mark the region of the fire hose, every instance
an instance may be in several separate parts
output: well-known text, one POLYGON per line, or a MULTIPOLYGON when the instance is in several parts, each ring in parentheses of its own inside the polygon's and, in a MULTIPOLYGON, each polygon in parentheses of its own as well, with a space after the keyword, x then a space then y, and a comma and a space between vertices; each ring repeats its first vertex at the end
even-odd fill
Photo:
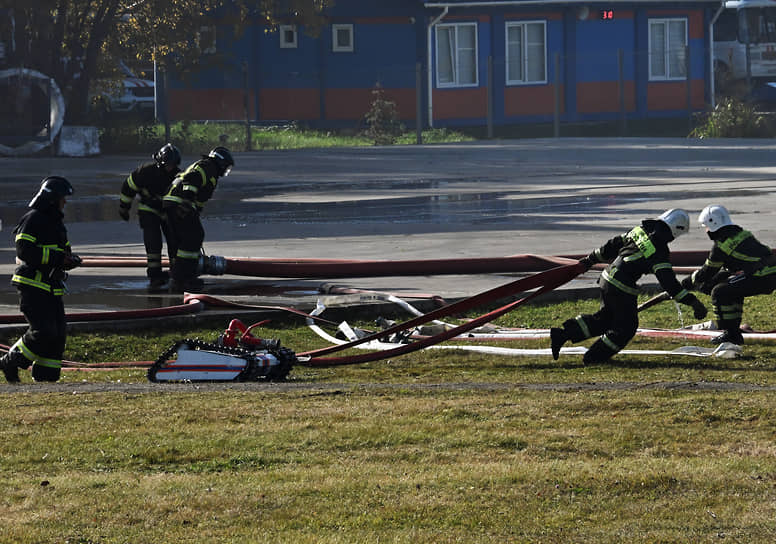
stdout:
MULTIPOLYGON (((563 266, 506 284, 441 308, 379 332, 341 346, 330 347, 299 354, 300 362, 313 366, 344 364, 353 364, 411 352, 456 336, 490 321, 508 312, 522 304, 569 281, 584 271, 584 265, 577 264, 563 266), (490 302, 531 289, 538 289, 529 295, 436 336, 428 337, 418 342, 398 348, 389 352, 344 357, 326 358, 321 356, 354 346, 391 333, 403 330, 446 316, 463 312, 490 302)), ((185 303, 174 310, 185 308, 190 311, 194 307, 201 308, 207 300, 214 301, 206 295, 190 295, 185 298, 185 303)), ((104 319, 106 314, 119 314, 119 312, 99 312, 94 314, 77 315, 82 319, 104 319)), ((136 316, 147 311, 145 310, 122 312, 120 314, 136 316)), ((111 364, 103 365, 108 368, 127 365, 111 364)), ((81 366, 77 363, 66 362, 65 366, 81 366)), ((244 305, 230 303, 230 306, 239 307, 244 305)), ((307 319, 313 319, 307 314, 301 312, 307 319)), ((280 307, 270 307, 276 310, 280 307)))
MULTIPOLYGON (((128 310, 72 313, 66 313, 66 320, 74 322, 78 321, 85 322, 112 320, 139 319, 139 318, 162 317, 187 314, 199 312, 204 309, 204 304, 201 300, 191 299, 189 300, 184 300, 184 304, 164 307, 139 310, 128 310)), ((0 324, 7 324, 22 323, 26 322, 25 317, 20 314, 15 315, 0 315, 0 324)))
MULTIPOLYGON (((201 256, 198 269, 201 274, 218 275, 228 274, 242 276, 286 278, 335 278, 433 275, 452 274, 475 274, 517 272, 533 272, 547 270, 563 264, 570 264, 577 261, 569 258, 525 254, 506 257, 490 258, 412 260, 403 261, 320 259, 237 259, 218 256, 201 256)), ((144 267, 148 264, 144 258, 134 257, 83 257, 81 267, 144 267)))
MULTIPOLYGON (((218 256, 201 256, 199 264, 199 273, 211 275, 227 274, 240 276, 286 278, 337 278, 443 275, 457 274, 522 273, 548 270, 561 265, 572 264, 585 255, 548 256, 528 254, 522 254, 503 257, 391 261, 383 260, 300 259, 269 259, 229 258, 218 256)), ((89 256, 83 257, 81 267, 146 267, 147 263, 144 257, 121 257, 89 256)), ((693 270, 704 262, 707 252, 696 251, 672 252, 671 260, 676 272, 686 272, 685 267, 693 270)), ((604 265, 595 265, 600 268, 604 265)))
POLYGON ((652 297, 640 305, 638 307, 638 312, 641 312, 667 300, 671 299, 671 296, 665 291, 664 291, 652 297))
MULTIPOLYGON (((512 310, 520 305, 569 281, 584 271, 584 267, 572 260, 581 256, 548 257, 532 255, 516 255, 508 257, 489 259, 452 259, 409 261, 355 261, 324 259, 228 259, 213 256, 204 258, 203 273, 246 275, 269 277, 374 277, 396 275, 421 275, 543 271, 536 274, 476 295, 405 322, 344 344, 298 354, 300 362, 312 366, 320 366, 361 363, 411 352, 449 339, 478 327, 512 310), (346 357, 323 357, 328 354, 353 347, 450 315, 466 311, 474 307, 531 289, 538 289, 525 297, 444 332, 386 351, 346 357)), ((87 314, 68 314, 68 320, 81 321, 112 319, 124 319, 185 313, 201 310, 206 302, 192 296, 185 300, 183 305, 162 309, 136 310, 87 314)), ((146 266, 146 259, 129 257, 85 257, 82 266, 146 266)), ((706 252, 679 252, 671 259, 678 265, 685 264, 694 266, 706 256, 706 252)), ((104 367, 129 366, 133 363, 105 363, 104 367)), ((0 322, 21 322, 21 316, 14 316, 14 320, 3 321, 0 315, 0 322)), ((309 319, 320 319, 298 311, 309 319)), ((289 309, 280 307, 262 307, 266 309, 289 309)))
POLYGON ((480 326, 512 310, 522 304, 542 294, 561 286, 585 271, 584 265, 576 264, 562 266, 521 279, 451 304, 380 331, 341 345, 332 346, 298 354, 301 363, 313 366, 336 365, 361 363, 416 351, 424 347, 444 341, 480 326), (383 352, 340 357, 321 357, 326 355, 353 347, 389 335, 409 329, 439 318, 464 312, 472 308, 532 289, 538 289, 525 297, 483 315, 464 324, 433 336, 383 352))
POLYGON ((147 374, 149 382, 199 381, 251 381, 284 379, 295 363, 313 366, 354 364, 378 360, 419 350, 456 336, 490 321, 526 302, 569 281, 587 269, 580 262, 536 274, 444 307, 378 333, 368 334, 345 344, 298 354, 281 346, 280 341, 254 337, 249 331, 257 325, 246 327, 238 320, 233 320, 226 332, 214 343, 204 343, 196 339, 179 340, 167 349, 149 368, 147 374), (442 333, 408 344, 400 345, 387 351, 376 351, 368 354, 338 357, 320 357, 320 355, 360 345, 395 331, 404 330, 432 320, 438 317, 464 311, 478 305, 531 289, 537 289, 527 296, 442 333))

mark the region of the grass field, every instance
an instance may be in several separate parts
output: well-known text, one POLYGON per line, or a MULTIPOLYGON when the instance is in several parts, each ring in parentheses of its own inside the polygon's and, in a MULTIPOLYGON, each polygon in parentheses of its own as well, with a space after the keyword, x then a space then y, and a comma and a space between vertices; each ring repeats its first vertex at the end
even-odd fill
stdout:
MULTIPOLYGON (((177 146, 183 154, 200 153, 205 152, 218 144, 225 145, 235 152, 250 149, 256 151, 316 148, 371 146, 375 143, 356 130, 342 131, 326 131, 310 129, 294 125, 282 126, 252 126, 248 133, 242 123, 196 122, 177 122, 170 126, 169 140, 177 146), (250 146, 246 143, 250 134, 250 146)), ((101 128, 101 149, 105 152, 144 152, 166 141, 165 126, 154 123, 145 124, 127 120, 101 128)), ((462 132, 443 128, 439 129, 427 129, 422 131, 423 144, 430 144, 471 141, 475 138, 462 132)), ((417 138, 415 130, 408 130, 397 137, 395 144, 400 145, 416 144, 417 138)))
MULTIPOLYGON (((776 538, 776 361, 771 344, 747 344, 741 359, 710 359, 623 355, 604 365, 583 367, 579 356, 563 355, 557 363, 549 357, 504 357, 458 352, 423 352, 362 365, 322 368, 294 367, 287 387, 259 384, 171 387, 156 383, 142 392, 118 387, 87 391, 78 384, 98 382, 108 385, 146 383, 144 371, 67 372, 57 389, 29 385, 29 373, 23 372, 24 387, 0 385, 0 541, 89 543, 200 542, 773 542, 776 538)), ((189 335, 214 340, 220 329, 137 335, 80 335, 69 338, 67 358, 89 362, 153 359, 174 340, 189 335)), ((545 327, 598 305, 595 300, 523 307, 499 320, 503 326, 545 327)), ((263 332, 299 352, 324 344, 297 323, 275 323, 263 332)), ((771 296, 747 300, 745 320, 758 329, 772 328, 771 296)), ((679 319, 670 301, 643 313, 642 326, 676 327, 679 319)), ((629 347, 671 349, 688 344, 686 340, 636 338, 629 347)), ((547 341, 509 342, 510 347, 547 347, 547 341)))

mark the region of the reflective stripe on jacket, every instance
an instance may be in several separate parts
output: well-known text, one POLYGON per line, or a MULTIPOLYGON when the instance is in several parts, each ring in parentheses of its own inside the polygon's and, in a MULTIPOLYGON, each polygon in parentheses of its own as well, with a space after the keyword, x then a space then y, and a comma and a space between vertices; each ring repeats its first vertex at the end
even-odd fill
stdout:
POLYGON ((134 199, 138 195, 140 202, 138 209, 159 215, 162 207, 162 198, 168 191, 171 183, 180 170, 176 168, 170 172, 155 163, 149 163, 141 166, 131 172, 122 185, 120 193, 120 207, 130 208, 134 199))
POLYGON ((218 182, 218 170, 212 159, 204 158, 189 166, 185 171, 176 177, 167 193, 163 198, 163 206, 166 207, 178 205, 189 206, 201 212, 205 202, 212 197, 218 182))
POLYGON ((62 267, 65 255, 70 254, 71 250, 63 220, 63 214, 54 206, 41 210, 32 208, 22 217, 14 230, 17 261, 19 265, 11 279, 12 283, 18 286, 27 286, 41 289, 59 296, 64 294, 64 283, 65 273, 62 267))
POLYGON ((629 295, 635 296, 640 292, 636 282, 645 274, 654 274, 661 286, 671 297, 680 302, 690 303, 696 298, 680 285, 670 263, 670 252, 667 245, 673 238, 667 225, 661 221, 648 219, 626 233, 611 239, 588 256, 594 262, 607 262, 611 263, 601 275, 601 280, 629 295))
POLYGON ((758 277, 776 274, 776 258, 770 248, 757 240, 752 233, 736 225, 728 225, 709 235, 714 242, 714 244, 702 267, 692 275, 695 285, 703 286, 714 279, 715 275, 724 267, 728 272, 733 273, 741 271, 747 275, 758 277))

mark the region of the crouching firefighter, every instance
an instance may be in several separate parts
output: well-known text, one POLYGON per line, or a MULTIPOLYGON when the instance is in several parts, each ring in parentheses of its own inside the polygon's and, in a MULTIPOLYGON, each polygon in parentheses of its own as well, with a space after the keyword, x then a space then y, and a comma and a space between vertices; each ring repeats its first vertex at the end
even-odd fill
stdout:
POLYGON ((219 146, 188 167, 185 171, 177 176, 163 200, 163 207, 167 217, 171 232, 175 257, 170 271, 171 281, 170 289, 175 292, 180 291, 195 291, 202 288, 203 282, 197 277, 202 245, 205 235, 200 218, 200 214, 206 201, 211 198, 216 188, 219 178, 227 176, 235 163, 228 149, 219 146))
POLYGON ((80 258, 72 253, 63 219, 63 212, 67 197, 74 193, 71 184, 63 177, 51 176, 43 179, 39 190, 28 205, 30 209, 20 220, 14 231, 18 266, 12 278, 20 296, 20 308, 30 326, 24 334, 0 360, 0 365, 8 383, 19 382, 18 368, 28 368, 32 363, 32 378, 36 381, 57 381, 60 377, 62 361, 66 340, 66 322, 62 297, 65 291, 66 271, 74 268, 80 264, 80 258))
POLYGON ((711 205, 704 208, 699 216, 698 221, 706 230, 708 236, 713 242, 713 246, 702 267, 682 281, 682 285, 686 288, 703 292, 711 295, 712 308, 717 327, 724 332, 710 340, 715 344, 727 342, 739 345, 745 343, 740 329, 745 297, 772 293, 776 288, 776 258, 771 249, 757 240, 752 233, 733 223, 725 207, 717 205, 711 205))
POLYGON ((172 182, 180 170, 181 154, 177 147, 169 143, 158 150, 153 156, 154 162, 144 164, 132 171, 123 183, 120 192, 119 215, 125 221, 129 220, 131 207, 135 197, 139 196, 138 219, 142 231, 147 260, 147 274, 150 289, 159 288, 166 284, 169 274, 162 270, 162 257, 163 237, 167 241, 170 263, 175 255, 170 252, 170 236, 166 218, 162 209, 162 197, 167 193, 172 182))
POLYGON ((705 306, 691 293, 680 285, 670 263, 669 242, 688 231, 690 223, 688 214, 682 209, 670 209, 655 219, 646 219, 638 226, 626 233, 615 237, 580 261, 588 268, 597 263, 610 263, 599 278, 601 301, 600 310, 593 314, 584 314, 565 321, 562 326, 550 329, 552 357, 557 360, 562 346, 567 341, 575 343, 600 335, 598 340, 592 344, 583 357, 584 364, 603 363, 626 347, 638 329, 637 282, 644 274, 654 274, 662 287, 672 298, 693 308, 696 319, 702 319, 707 313, 705 306))

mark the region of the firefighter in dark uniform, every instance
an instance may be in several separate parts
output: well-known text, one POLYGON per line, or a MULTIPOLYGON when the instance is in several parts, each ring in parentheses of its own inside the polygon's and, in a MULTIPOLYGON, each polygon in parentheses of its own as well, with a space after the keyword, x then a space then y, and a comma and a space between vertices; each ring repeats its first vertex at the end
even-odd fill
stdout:
POLYGON ((167 241, 169 258, 171 263, 175 254, 170 252, 170 236, 165 214, 162 208, 162 201, 176 175, 180 172, 181 153, 174 145, 168 143, 153 155, 154 163, 147 163, 134 170, 126 179, 122 185, 120 194, 119 215, 125 221, 129 220, 130 210, 135 197, 139 195, 138 214, 139 223, 142 230, 147 259, 147 274, 150 288, 155 289, 165 285, 169 277, 168 273, 162 270, 162 257, 163 237, 167 241))
POLYGON ((702 267, 681 282, 684 287, 711 295, 712 307, 717 327, 724 332, 711 340, 717 345, 726 342, 740 345, 745 342, 740 329, 745 297, 772 293, 776 288, 776 258, 770 248, 757 240, 752 233, 733 223, 725 207, 717 205, 710 205, 703 209, 699 216, 698 220, 706 229, 708 236, 713 242, 713 246, 702 267))
POLYGON ((665 212, 656 219, 647 219, 625 234, 612 238, 601 247, 580 261, 589 268, 596 263, 611 263, 603 272, 599 280, 601 295, 601 307, 595 314, 580 315, 563 323, 561 327, 551 329, 551 349, 553 358, 557 360, 562 346, 567 340, 575 343, 597 336, 601 336, 587 351, 582 359, 585 364, 593 364, 605 362, 624 348, 636 333, 638 326, 637 296, 639 292, 637 282, 642 275, 651 273, 655 275, 663 289, 674 299, 693 308, 696 319, 702 319, 707 313, 705 306, 677 280, 670 262, 669 243, 689 229, 689 215, 682 209, 672 209, 665 212))
POLYGON ((28 205, 30 209, 20 220, 14 231, 18 266, 12 278, 20 297, 20 308, 30 326, 24 334, 0 360, 0 365, 8 383, 19 381, 18 368, 28 368, 32 363, 32 378, 36 381, 57 381, 60 376, 62 360, 66 341, 66 322, 62 297, 65 291, 66 271, 78 266, 82 260, 72 253, 63 219, 63 211, 67 197, 74 193, 71 184, 63 177, 51 176, 43 179, 39 190, 28 205))
POLYGON ((168 192, 163 198, 163 205, 171 231, 173 242, 174 259, 170 273, 172 279, 170 289, 174 291, 195 291, 202 288, 203 282, 197 277, 202 245, 205 234, 200 218, 200 214, 205 204, 212 196, 216 188, 219 178, 227 176, 235 163, 229 150, 224 147, 218 146, 191 165, 174 180, 168 192))

